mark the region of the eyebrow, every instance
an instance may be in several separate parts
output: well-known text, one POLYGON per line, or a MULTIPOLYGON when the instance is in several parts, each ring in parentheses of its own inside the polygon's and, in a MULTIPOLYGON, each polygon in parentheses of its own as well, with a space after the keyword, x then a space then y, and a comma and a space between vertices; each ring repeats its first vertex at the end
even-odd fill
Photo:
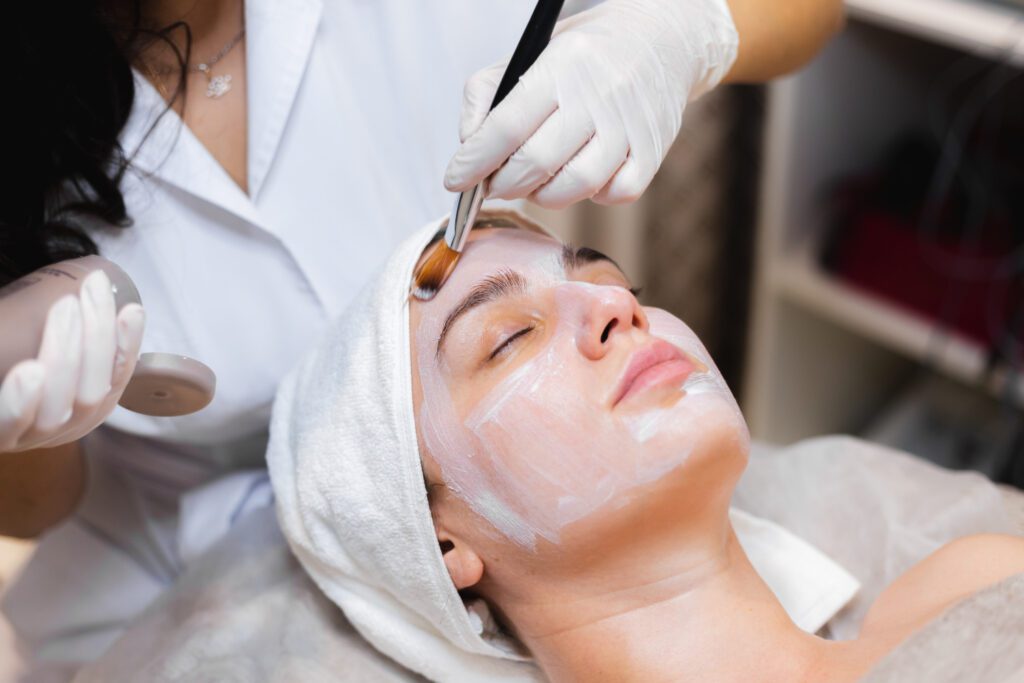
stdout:
MULTIPOLYGON (((520 273, 506 269, 485 278, 475 285, 461 302, 449 313, 442 327, 438 340, 435 355, 440 355, 441 349, 448 333, 458 319, 473 309, 514 293, 523 293, 527 287, 527 281, 520 273)), ((569 244, 563 244, 560 256, 560 262, 565 272, 571 272, 587 264, 604 261, 612 264, 621 271, 621 269, 614 260, 597 250, 586 247, 576 248, 569 244)))
POLYGON ((436 355, 440 354, 441 348, 449 331, 457 320, 474 308, 478 307, 513 293, 519 293, 526 290, 526 280, 521 274, 507 269, 485 278, 474 286, 467 295, 449 314, 445 320, 437 344, 436 355))
POLYGON ((622 272, 622 268, 610 257, 597 250, 586 247, 575 248, 570 244, 563 244, 560 259, 564 271, 569 272, 591 263, 604 261, 610 263, 622 272))

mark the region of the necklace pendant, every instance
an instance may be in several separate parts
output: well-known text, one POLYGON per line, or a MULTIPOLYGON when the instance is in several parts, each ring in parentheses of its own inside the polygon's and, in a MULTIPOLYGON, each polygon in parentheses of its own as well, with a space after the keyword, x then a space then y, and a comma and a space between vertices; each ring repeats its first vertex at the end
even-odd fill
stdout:
POLYGON ((209 79, 208 85, 205 94, 209 98, 219 98, 230 90, 232 77, 227 73, 222 75, 214 76, 209 79))

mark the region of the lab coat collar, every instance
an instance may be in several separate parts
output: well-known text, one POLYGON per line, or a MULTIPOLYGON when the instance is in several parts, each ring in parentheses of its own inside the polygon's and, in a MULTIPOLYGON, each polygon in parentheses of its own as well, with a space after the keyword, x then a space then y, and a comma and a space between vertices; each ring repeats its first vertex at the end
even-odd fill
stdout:
POLYGON ((245 6, 247 35, 248 141, 248 181, 250 198, 257 199, 276 152, 312 50, 322 11, 322 0, 247 0, 245 6))
POLYGON ((248 197, 173 110, 167 109, 165 102, 152 84, 139 73, 135 72, 135 98, 131 114, 121 134, 121 145, 130 160, 133 170, 152 180, 164 183, 194 196, 226 211, 254 225, 260 225, 256 208, 248 197))
POLYGON ((173 111, 166 111, 166 104, 153 85, 138 72, 134 73, 136 94, 131 114, 121 135, 121 144, 136 170, 214 205, 262 229, 272 232, 259 218, 255 202, 274 158, 311 52, 322 9, 322 0, 247 0, 246 5, 246 42, 248 110, 248 196, 233 180, 199 140, 173 111))

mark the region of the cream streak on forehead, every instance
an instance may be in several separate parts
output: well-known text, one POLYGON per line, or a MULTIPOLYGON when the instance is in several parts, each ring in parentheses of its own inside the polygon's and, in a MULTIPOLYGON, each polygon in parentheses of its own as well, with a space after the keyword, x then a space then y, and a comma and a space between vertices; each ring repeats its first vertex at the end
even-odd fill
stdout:
POLYGON ((562 245, 554 239, 523 230, 495 229, 490 234, 482 235, 469 242, 452 276, 453 280, 458 275, 464 287, 472 284, 482 277, 493 274, 497 268, 539 267, 553 275, 562 275, 562 270, 559 258, 562 245))
POLYGON ((477 236, 469 242, 448 281, 431 302, 421 304, 423 312, 422 325, 432 325, 439 329, 448 313, 475 284, 503 269, 519 272, 531 282, 538 279, 546 281, 554 278, 563 279, 564 274, 560 258, 562 245, 553 239, 525 230, 492 229, 490 233, 477 236))
POLYGON ((589 310, 607 297, 624 295, 621 287, 567 281, 560 262, 561 244, 532 235, 503 232, 474 242, 450 283, 442 290, 449 299, 427 310, 415 336, 423 397, 419 419, 424 443, 437 463, 448 488, 505 537, 526 548, 535 548, 539 538, 557 545, 563 528, 600 509, 626 504, 631 490, 657 479, 686 461, 702 420, 720 410, 739 410, 699 341, 682 323, 668 314, 650 335, 666 338, 703 366, 685 381, 686 393, 676 404, 627 415, 615 414, 600 402, 610 389, 609 372, 596 372, 594 362, 581 355, 576 338, 589 310), (505 268, 521 272, 530 282, 529 296, 548 301, 542 343, 534 355, 506 375, 462 418, 457 414, 443 366, 434 355, 438 330, 448 312, 476 282, 505 268))

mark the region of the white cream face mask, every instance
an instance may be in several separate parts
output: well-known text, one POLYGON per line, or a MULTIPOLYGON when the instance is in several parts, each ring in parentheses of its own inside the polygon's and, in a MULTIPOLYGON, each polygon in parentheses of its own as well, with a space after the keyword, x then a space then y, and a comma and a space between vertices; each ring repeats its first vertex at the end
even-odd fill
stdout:
POLYGON ((470 243, 450 281, 427 307, 414 337, 423 399, 419 409, 419 425, 424 444, 439 466, 445 485, 505 537, 526 548, 535 548, 539 539, 558 545, 563 528, 597 511, 626 505, 637 489, 683 466, 707 430, 730 430, 745 449, 749 436, 735 400, 699 340, 682 321, 659 309, 644 309, 634 320, 635 300, 621 284, 595 284, 583 281, 595 272, 586 264, 567 275, 560 260, 561 244, 526 231, 501 230, 470 243), (496 303, 479 306, 450 329, 442 354, 436 354, 437 340, 445 318, 476 283, 505 270, 521 274, 525 288, 496 303), (623 374, 638 352, 657 347, 666 354, 666 342, 680 351, 656 381, 613 404, 623 374), (480 370, 465 358, 471 354, 487 356, 496 340, 497 344, 532 326, 508 346, 496 365, 480 370), (453 394, 459 393, 455 381, 490 385, 481 398, 459 409, 453 394), (618 321, 601 343, 600 337, 612 318, 618 321))

